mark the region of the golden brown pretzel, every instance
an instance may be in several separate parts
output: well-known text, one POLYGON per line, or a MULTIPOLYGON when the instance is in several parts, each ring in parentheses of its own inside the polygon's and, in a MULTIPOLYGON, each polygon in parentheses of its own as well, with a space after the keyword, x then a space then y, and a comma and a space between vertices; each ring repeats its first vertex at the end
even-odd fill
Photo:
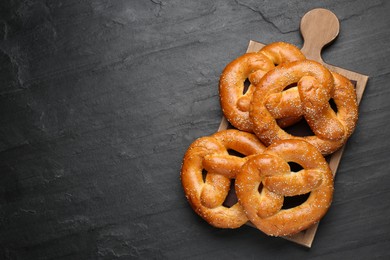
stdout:
POLYGON ((307 60, 283 64, 266 74, 262 79, 253 94, 253 98, 251 103, 250 116, 254 133, 266 144, 268 145, 277 140, 292 139, 299 139, 307 141, 317 147, 324 155, 332 153, 342 146, 352 133, 356 125, 358 114, 358 110, 356 98, 356 93, 350 81, 344 77, 336 73, 332 73, 322 65, 314 61, 307 60), (284 118, 296 118, 303 115, 314 133, 314 136, 297 137, 289 134, 279 127, 277 120, 284 118), (332 97, 337 107, 337 112, 333 111, 329 102, 332 97), (286 87, 297 82, 297 87, 293 87, 283 92, 286 87))
POLYGON ((255 135, 237 130, 231 129, 219 132, 207 137, 203 137, 198 139, 191 144, 184 157, 181 173, 181 181, 187 198, 191 206, 195 212, 213 226, 223 228, 235 228, 239 227, 247 222, 247 218, 241 206, 238 202, 230 208, 223 205, 230 188, 231 179, 235 178, 241 167, 246 161, 248 157, 241 157, 229 155, 228 150, 233 150, 246 156, 261 153, 266 147, 259 141, 255 135), (202 176, 205 169, 207 174, 204 181, 202 176))
POLYGON ((239 57, 228 64, 222 73, 219 84, 220 100, 222 110, 227 120, 236 128, 243 131, 252 132, 251 122, 249 119, 249 107, 254 89, 254 85, 258 84, 265 73, 274 68, 275 65, 293 61, 306 59, 305 57, 298 48, 291 44, 282 42, 276 42, 263 47, 258 53, 248 53, 239 57), (244 93, 245 88, 244 83, 248 79, 251 84, 250 84, 247 91, 244 93))
POLYGON ((269 235, 276 236, 282 236, 291 235, 306 229, 321 219, 327 211, 330 206, 333 195, 333 176, 323 156, 315 147, 304 141, 300 140, 284 140, 276 142, 268 147, 264 153, 253 156, 242 166, 240 173, 236 176, 235 188, 238 199, 250 221, 259 229, 269 235), (306 201, 299 206, 287 209, 282 209, 284 197, 306 194, 310 192, 310 194, 306 201), (296 162, 304 168, 297 172, 291 172, 288 162, 296 162), (260 192, 258 187, 262 187, 260 192))
POLYGON ((259 52, 262 53, 272 60, 273 64, 278 65, 283 63, 301 60, 305 60, 306 58, 304 55, 296 46, 289 43, 283 42, 274 42, 263 47, 259 52))

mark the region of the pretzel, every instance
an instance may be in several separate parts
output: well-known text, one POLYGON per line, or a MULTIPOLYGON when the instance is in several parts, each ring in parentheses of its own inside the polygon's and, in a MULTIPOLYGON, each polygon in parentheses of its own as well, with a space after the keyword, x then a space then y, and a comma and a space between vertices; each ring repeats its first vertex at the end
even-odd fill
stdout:
POLYGON ((198 139, 191 144, 184 157, 181 172, 181 180, 185 194, 191 206, 195 212, 210 224, 216 227, 223 228, 237 228, 246 223, 247 218, 240 204, 237 203, 230 207, 225 207, 223 204, 228 194, 231 185, 231 179, 235 179, 236 175, 249 157, 240 157, 229 155, 228 150, 234 150, 246 156, 257 154, 265 150, 265 146, 261 143, 255 135, 233 129, 218 132, 208 137, 203 137, 198 139), (201 173, 205 170, 207 174, 204 181, 201 173))
POLYGON ((253 94, 250 110, 250 116, 254 133, 259 137, 262 142, 268 145, 277 140, 292 139, 299 139, 307 141, 315 146, 325 155, 332 153, 341 147, 347 140, 354 130, 358 116, 358 109, 355 90, 350 81, 344 77, 336 73, 332 73, 322 65, 314 61, 306 60, 282 64, 275 69, 266 74, 262 79, 253 94), (311 136, 300 137, 291 135, 284 131, 278 124, 277 120, 284 118, 290 119, 298 118, 304 116, 308 124, 315 135, 311 136), (329 103, 332 97, 337 107, 337 112, 333 111, 329 103), (283 91, 287 86, 297 83, 297 87, 293 87, 283 91))
POLYGON ((280 42, 276 42, 263 47, 258 53, 247 53, 237 58, 227 65, 221 75, 219 84, 220 100, 222 110, 227 120, 236 128, 243 131, 252 132, 251 122, 249 118, 249 109, 252 96, 255 87, 263 76, 277 65, 282 63, 305 59, 305 57, 298 48, 291 44, 280 42), (244 82, 248 79, 250 84, 246 92, 244 93, 245 89, 244 82))
POLYGON ((306 229, 321 219, 327 211, 330 206, 333 195, 333 176, 327 163, 322 155, 315 147, 304 141, 300 140, 283 140, 276 142, 267 148, 263 153, 250 157, 242 167, 240 173, 236 176, 235 188, 238 199, 250 221, 259 229, 270 236, 284 236, 291 235, 306 229), (300 195, 310 193, 306 201, 302 205, 287 209, 282 209, 284 197, 300 195), (297 172, 291 172, 288 162, 296 162, 304 168, 297 172))

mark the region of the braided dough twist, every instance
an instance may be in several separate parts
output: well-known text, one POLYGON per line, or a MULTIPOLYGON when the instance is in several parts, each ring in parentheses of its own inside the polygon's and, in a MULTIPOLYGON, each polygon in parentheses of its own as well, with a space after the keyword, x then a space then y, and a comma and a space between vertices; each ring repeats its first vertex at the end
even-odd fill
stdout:
POLYGON ((282 64, 264 76, 254 91, 252 101, 250 107, 250 116, 254 133, 259 137, 261 141, 268 145, 278 140, 291 139, 297 139, 304 140, 312 144, 320 150, 322 154, 326 155, 332 153, 341 147, 351 135, 355 128, 358 117, 358 108, 357 104, 356 93, 353 86, 349 80, 339 74, 331 72, 318 62, 307 60, 282 64), (304 116, 315 136, 310 136, 300 137, 291 135, 284 131, 278 124, 277 120, 284 119, 294 119, 304 116), (332 97, 337 107, 337 112, 333 111, 329 102, 332 97), (284 91, 284 89, 297 82, 297 87, 293 87, 284 91))
POLYGON ((228 150, 233 150, 242 154, 248 156, 260 153, 264 151, 265 147, 254 134, 231 129, 218 132, 211 136, 199 138, 192 143, 185 154, 181 171, 181 179, 185 194, 193 210, 210 224, 216 227, 225 228, 237 228, 246 223, 247 218, 239 202, 229 208, 223 205, 230 189, 231 179, 235 179, 236 175, 249 157, 240 157, 229 155, 228 150), (208 171, 205 180, 203 180, 202 171, 208 171))
POLYGON ((321 219, 327 211, 330 206, 333 195, 333 176, 327 163, 322 155, 315 147, 304 141, 300 140, 285 140, 278 141, 268 147, 264 153, 253 156, 243 165, 241 170, 236 179, 235 188, 238 199, 250 221, 259 229, 268 235, 277 236, 282 236, 291 235, 306 229, 321 219), (299 206, 287 209, 282 209, 284 197, 305 194, 311 192, 307 200, 299 206), (288 162, 296 162, 304 168, 298 172, 291 172, 288 162), (263 186, 259 193, 259 185, 263 186))
POLYGON ((234 60, 226 66, 221 76, 219 85, 220 99, 222 110, 227 120, 236 128, 243 131, 252 132, 251 122, 249 118, 249 110, 250 104, 255 87, 266 73, 275 67, 275 65, 305 59, 305 57, 298 48, 291 44, 283 42, 276 42, 263 47, 258 53, 247 53, 234 60), (247 78, 250 83, 246 93, 244 84, 247 78))

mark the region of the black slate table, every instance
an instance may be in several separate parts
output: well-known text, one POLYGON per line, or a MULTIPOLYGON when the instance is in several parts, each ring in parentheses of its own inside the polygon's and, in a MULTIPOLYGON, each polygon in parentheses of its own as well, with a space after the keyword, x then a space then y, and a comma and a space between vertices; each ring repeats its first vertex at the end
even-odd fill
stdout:
POLYGON ((98 0, 40 1, 4 0, 0 5, 0 259, 256 259, 311 258, 366 259, 390 257, 390 159, 390 86, 390 1, 334 1, 256 1, 252 0, 206 1, 150 0, 114 1, 98 0), (222 116, 218 96, 219 75, 227 63, 245 52, 249 39, 261 42, 285 41, 302 46, 299 30, 300 17, 315 7, 324 7, 334 12, 340 18, 341 32, 336 41, 324 50, 323 58, 328 63, 371 76, 360 106, 360 116, 357 128, 348 143, 336 177, 334 200, 330 210, 321 222, 312 248, 308 249, 279 238, 271 238, 248 226, 233 230, 216 229, 206 223, 192 211, 184 196, 179 177, 182 157, 187 148, 196 138, 212 134, 217 130, 222 116))

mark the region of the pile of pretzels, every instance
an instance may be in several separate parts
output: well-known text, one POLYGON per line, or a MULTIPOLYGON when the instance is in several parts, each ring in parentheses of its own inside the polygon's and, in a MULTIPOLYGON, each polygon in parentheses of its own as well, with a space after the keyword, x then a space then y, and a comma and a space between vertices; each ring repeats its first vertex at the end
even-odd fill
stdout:
POLYGON ((306 229, 319 221, 326 213, 332 202, 334 186, 332 173, 324 156, 332 154, 344 145, 355 129, 358 117, 358 107, 355 89, 350 80, 339 74, 330 71, 320 63, 307 59, 296 46, 283 42, 277 42, 265 46, 258 52, 244 54, 228 64, 222 73, 219 84, 220 102, 223 113, 232 127, 209 136, 199 138, 191 144, 184 156, 181 172, 181 180, 185 194, 193 210, 211 225, 220 228, 237 228, 249 222, 269 236, 289 236, 306 229), (305 119, 313 134, 309 136, 295 136, 289 133, 285 129, 301 121, 305 119), (298 206, 287 208, 283 206, 286 197, 306 195, 307 199, 298 206), (238 200, 231 205, 226 205, 226 199, 232 188, 238 200), (299 171, 291 168, 293 164, 300 165, 299 171))

